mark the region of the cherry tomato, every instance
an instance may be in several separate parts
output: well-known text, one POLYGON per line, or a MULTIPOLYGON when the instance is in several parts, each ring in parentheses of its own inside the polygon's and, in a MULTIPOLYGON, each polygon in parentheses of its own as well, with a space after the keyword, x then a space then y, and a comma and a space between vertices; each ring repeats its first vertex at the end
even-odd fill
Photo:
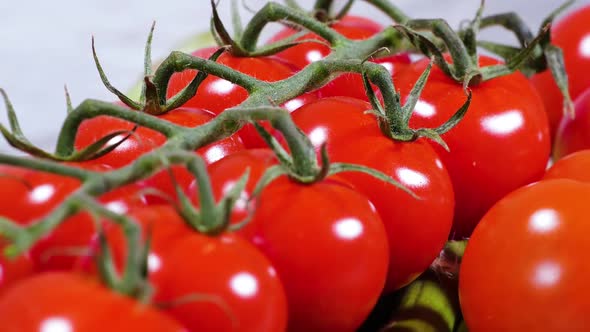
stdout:
POLYGON ((420 199, 415 198, 392 185, 388 184, 369 175, 358 172, 346 172, 339 175, 368 197, 375 206, 383 221, 388 236, 390 261, 386 291, 393 291, 406 285, 427 269, 437 256, 447 240, 452 225, 454 206, 454 194, 449 176, 439 157, 432 147, 424 139, 413 142, 396 142, 384 136, 380 130, 374 115, 364 113, 372 107, 367 102, 343 97, 324 98, 324 99, 305 105, 293 113, 293 120, 311 139, 318 152, 323 144, 327 143, 328 152, 332 162, 344 162, 363 165, 383 172, 412 190, 420 199))
POLYGON ((82 331, 86 332, 101 331, 153 331, 164 332, 169 331, 180 332, 187 331, 171 318, 147 305, 138 303, 131 299, 115 293, 105 288, 93 280, 86 279, 78 275, 59 272, 47 272, 23 280, 6 290, 0 297, 0 311, 2 315, 0 322, 0 329, 5 332, 82 331))
MULTIPOLYGON (((216 76, 210 75, 201 83, 196 93, 184 106, 205 109, 216 114, 222 113, 225 109, 238 105, 248 98, 248 93, 244 88, 216 76)), ((274 57, 235 57, 228 53, 224 53, 218 58, 217 62, 258 79, 269 82, 279 81, 289 77, 295 72, 292 65, 274 57)), ((178 93, 192 81, 196 75, 196 70, 189 69, 175 74, 170 79, 167 92, 169 98, 178 93)), ((238 133, 248 148, 265 147, 266 145, 252 125, 248 124, 238 133)), ((313 92, 296 98, 282 106, 292 110, 294 106, 304 103, 309 99, 316 99, 313 92)), ((217 48, 206 48, 193 51, 192 55, 203 58, 208 58, 215 52, 217 48)))
POLYGON ((543 179, 554 179, 563 178, 586 182, 590 182, 590 150, 581 150, 568 155, 554 163, 547 171, 543 179))
POLYGON ((588 184, 570 180, 559 179, 542 181, 519 189, 508 195, 491 208, 478 225, 469 241, 460 267, 459 292, 462 311, 469 331, 583 331, 590 325, 590 318, 587 314, 590 303, 590 286, 587 281, 590 276, 590 267, 584 259, 580 259, 580 253, 590 251, 590 243, 587 239, 590 189, 588 184))
POLYGON ((573 152, 590 148, 590 87, 575 100, 575 117, 570 117, 566 116, 561 119, 555 138, 553 149, 553 156, 555 159, 559 159, 573 152))
MULTIPOLYGON (((149 280, 155 289, 154 302, 165 305, 167 312, 192 331, 250 331, 254 332, 275 331, 284 331, 287 320, 286 315, 287 311, 285 295, 282 285, 268 259, 252 245, 234 234, 222 234, 218 236, 210 236, 197 233, 188 227, 173 207, 161 205, 135 210, 129 215, 138 222, 144 232, 150 234, 150 248, 147 265, 149 280), (181 301, 184 297, 196 297, 187 301, 181 301)), ((109 227, 106 236, 116 265, 120 271, 123 266, 128 248, 124 235, 120 226, 109 227)), ((95 269, 91 267, 86 270, 95 273, 95 269)))
MULTIPOLYGON (((10 199, 0 199, 0 215, 24 225, 31 223, 44 216, 58 206, 65 198, 79 187, 80 183, 77 179, 41 172, 13 167, 3 166, 0 170, 0 197, 10 197, 10 199)), ((77 260, 76 255, 66 253, 70 249, 81 250, 88 246, 95 234, 95 226, 92 218, 86 213, 79 213, 67 219, 48 235, 37 242, 33 247, 30 254, 36 270, 71 269, 77 260)), ((115 211, 123 213, 135 206, 145 205, 145 201, 133 195, 138 190, 134 185, 124 187, 104 195, 99 200, 108 207, 115 211)))
MULTIPOLYGON (((126 166, 142 155, 164 144, 166 140, 165 136, 148 128, 140 127, 132 136, 112 151, 105 155, 90 162, 105 164, 115 168, 126 166)), ((79 129, 76 139, 76 147, 81 148, 95 142, 99 139, 113 132, 121 130, 129 130, 133 129, 133 124, 124 120, 106 116, 100 116, 83 122, 79 129)), ((212 113, 200 109, 178 108, 158 117, 181 126, 194 127, 204 124, 215 117, 212 113)), ((241 150, 245 147, 239 138, 234 135, 203 147, 197 150, 207 163, 213 162, 230 153, 241 150)), ((164 170, 141 183, 146 187, 151 187, 159 190, 172 198, 176 198, 176 190, 168 172, 164 170)), ((184 188, 189 185, 193 177, 183 166, 171 166, 172 174, 179 185, 184 188)), ((149 203, 163 203, 160 198, 153 196, 148 196, 149 203)), ((119 142, 125 135, 113 139, 113 144, 119 142)))
MULTIPOLYGON (((541 100, 529 81, 520 73, 514 73, 485 82, 471 88, 473 95, 470 107, 462 121, 454 128, 442 136, 450 149, 449 153, 437 144, 433 143, 450 174, 454 189, 456 202, 453 229, 454 238, 469 236, 477 223, 489 208, 498 200, 515 189, 540 179, 544 173, 549 158, 550 148, 549 129, 541 100)), ((462 86, 448 77, 438 68, 434 67, 423 92, 411 118, 410 124, 412 128, 431 128, 439 126, 447 120, 459 109, 466 99, 462 86)), ((413 85, 430 61, 426 59, 410 65, 396 75, 396 86, 400 91, 402 99, 406 99, 413 85)), ((496 60, 483 56, 479 58, 481 66, 497 64, 496 60)))
MULTIPOLYGON (((356 73, 344 73, 339 76, 317 91, 322 97, 343 96, 351 97, 367 101, 369 101, 364 87, 361 75, 356 73)), ((408 53, 401 53, 371 60, 374 62, 382 65, 390 72, 393 77, 395 73, 401 70, 407 65, 411 63, 411 59, 408 53)))
MULTIPOLYGON (((346 15, 341 19, 331 24, 331 28, 345 37, 355 40, 361 40, 366 39, 381 31, 383 27, 372 20, 358 16, 346 15)), ((285 60, 293 64, 300 69, 311 63, 322 59, 330 53, 330 48, 326 45, 315 42, 305 42, 280 52, 274 56, 285 60)), ((289 28, 282 30, 272 37, 269 42, 275 42, 286 38, 298 32, 296 29, 289 28)), ((300 41, 313 39, 322 40, 319 36, 313 33, 309 33, 298 38, 300 41)))
MULTIPOLYGON (((590 69, 590 25, 587 24, 590 17, 590 6, 587 5, 572 12, 566 16, 556 21, 551 27, 551 42, 562 49, 564 57, 565 67, 568 75, 570 96, 574 99, 590 86, 590 77, 586 74, 590 69)), ((550 128, 553 136, 556 131, 563 114, 563 100, 562 95, 554 81, 549 69, 532 77, 531 80, 539 92, 543 100, 549 119, 550 128)))

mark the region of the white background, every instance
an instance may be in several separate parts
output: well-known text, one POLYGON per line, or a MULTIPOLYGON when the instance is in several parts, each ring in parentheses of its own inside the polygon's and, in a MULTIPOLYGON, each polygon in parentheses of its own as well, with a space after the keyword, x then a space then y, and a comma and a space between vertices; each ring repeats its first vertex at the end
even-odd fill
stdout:
MULTIPOLYGON (((24 132, 36 143, 46 147, 53 147, 59 128, 66 111, 63 87, 67 83, 75 106, 86 98, 114 99, 102 85, 93 63, 90 46, 91 36, 95 36, 97 49, 104 68, 114 85, 125 91, 135 85, 142 72, 144 43, 152 20, 157 22, 153 46, 153 59, 164 58, 170 51, 180 48, 190 36, 208 30, 210 11, 209 0, 77 0, 23 1, 1 0, 0 5, 0 84, 8 93, 19 115, 24 132)), ((455 28, 462 20, 471 18, 479 4, 479 0, 396 0, 396 4, 412 17, 428 18, 441 17, 446 19, 455 28)), ((518 11, 535 31, 545 15, 560 4, 562 0, 487 0, 485 14, 509 11, 518 11)), ((387 23, 388 19, 361 0, 352 9, 356 13, 387 23)), ((230 0, 222 0, 219 7, 223 17, 228 17, 230 0)), ((499 29, 488 34, 495 39, 506 39, 508 35, 499 29)), ((267 1, 245 0, 250 8, 260 8, 267 1)), ((0 104, 0 121, 6 122, 4 108, 0 104)), ((0 144, 0 151, 9 151, 8 146, 3 140, 0 144)), ((573 8, 590 3, 590 0, 577 1, 573 8)), ((300 0, 301 4, 310 8, 313 0, 300 0)))

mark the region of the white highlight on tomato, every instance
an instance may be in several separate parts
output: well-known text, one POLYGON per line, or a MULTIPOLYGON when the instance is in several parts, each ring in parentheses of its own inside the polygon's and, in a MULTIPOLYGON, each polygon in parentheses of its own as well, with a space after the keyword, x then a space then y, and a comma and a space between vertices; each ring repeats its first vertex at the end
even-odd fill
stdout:
POLYGON ((432 117, 435 113, 435 109, 433 105, 424 101, 420 100, 416 103, 416 105, 414 111, 414 113, 426 118, 432 117))
MULTIPOLYGON (((247 209, 248 205, 249 196, 247 192, 243 190, 242 190, 239 195, 238 199, 235 202, 233 208, 235 210, 241 211, 245 211, 247 209)), ((223 196, 227 196, 237 183, 234 181, 227 181, 229 182, 225 183, 222 189, 223 196)))
POLYGON ((335 223, 333 227, 333 231, 339 238, 349 240, 353 240, 358 237, 363 233, 364 229, 363 225, 358 219, 354 218, 343 218, 335 223))
POLYGON ((561 276, 561 267, 557 264, 553 262, 549 261, 540 264, 536 267, 535 271, 534 280, 535 284, 540 287, 547 287, 555 285, 559 280, 561 276))
POLYGON ((123 214, 129 211, 128 210, 127 205, 122 202, 118 201, 113 201, 115 202, 110 202, 105 205, 106 208, 112 212, 119 214, 123 214))
POLYGON ((392 74, 394 69, 394 65, 392 63, 386 62, 385 63, 381 63, 382 66, 385 67, 386 70, 391 74, 392 74))
POLYGON ((581 56, 588 58, 590 58, 590 34, 586 34, 582 39, 579 45, 578 51, 581 56))
POLYGON ((133 147, 133 143, 131 139, 131 138, 126 137, 129 135, 125 134, 120 134, 110 139, 106 144, 106 146, 112 146, 118 144, 120 144, 116 147, 117 151, 129 150, 133 147))
POLYGON ((524 119, 522 115, 519 111, 515 110, 511 110, 509 111, 495 115, 486 117, 482 120, 482 124, 486 130, 492 133, 501 135, 505 135, 510 134, 515 131, 522 127, 524 123, 524 119))
POLYGON ((327 138, 327 129, 324 127, 317 127, 311 131, 308 136, 313 146, 318 147, 319 147, 326 142, 327 138))
POLYGON ((229 94, 235 88, 234 84, 226 80, 222 79, 216 79, 215 81, 211 83, 210 88, 211 90, 216 92, 220 94, 229 94))
POLYGON ((559 214, 555 210, 547 208, 548 209, 541 209, 537 211, 530 217, 529 224, 529 228, 533 231, 537 233, 547 233, 553 231, 558 225, 560 221, 559 214))
POLYGON ((320 51, 314 50, 309 52, 306 54, 306 58, 311 64, 311 62, 315 62, 320 60, 324 57, 320 51))
POLYGON ((247 272, 240 272, 232 277, 230 281, 230 286, 233 291, 238 295, 245 298, 251 297, 255 295, 258 291, 258 282, 256 278, 251 274, 247 272))
POLYGON ((162 262, 160 258, 160 257, 155 254, 151 253, 148 254, 147 263, 148 270, 151 274, 160 270, 162 266, 162 262))
POLYGON ((423 174, 414 170, 407 168, 399 168, 396 173, 400 180, 400 182, 408 186, 415 187, 421 187, 427 185, 429 181, 427 177, 423 174))
POLYGON ((39 332, 72 332, 74 331, 70 322, 70 321, 62 317, 50 317, 41 322, 39 332))
POLYGON ((35 203, 41 203, 45 202, 50 199, 55 192, 55 188, 53 185, 49 184, 44 184, 34 188, 30 193, 30 200, 35 203))
POLYGON ((303 100, 299 99, 301 98, 297 98, 286 102, 284 105, 285 108, 291 112, 295 110, 303 105, 303 100))
POLYGON ((217 161, 223 157, 224 155, 224 151, 221 147, 217 146, 211 146, 205 153, 205 159, 210 163, 217 161))

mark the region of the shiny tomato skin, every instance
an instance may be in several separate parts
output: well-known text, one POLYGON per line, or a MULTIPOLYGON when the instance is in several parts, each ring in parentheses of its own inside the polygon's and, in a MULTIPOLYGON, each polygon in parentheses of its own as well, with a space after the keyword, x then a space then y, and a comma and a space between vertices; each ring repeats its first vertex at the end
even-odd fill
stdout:
POLYGON ((179 332, 187 331, 171 318, 151 307, 110 291, 95 281, 77 275, 60 272, 46 272, 23 280, 6 290, 0 297, 0 311, 2 315, 0 322, 0 330, 7 332, 69 331, 74 332, 112 331, 179 332))
POLYGON ((555 137, 553 149, 553 155, 554 159, 558 160, 571 153, 581 150, 590 148, 590 85, 589 88, 576 99, 574 104, 575 108, 575 113, 574 117, 564 116, 560 122, 555 137))
POLYGON ((155 297, 156 302, 170 302, 186 296, 195 295, 197 299, 168 307, 165 312, 179 321, 192 331, 233 331, 256 332, 284 332, 287 322, 287 303, 283 287, 274 268, 266 257, 253 245, 234 233, 224 233, 214 237, 195 233, 175 241, 164 257, 167 267, 161 272, 161 281, 155 297))
MULTIPOLYGON (((345 96, 359 99, 369 101, 364 87, 361 75, 356 73, 344 73, 334 79, 317 91, 323 97, 345 96)), ((408 53, 400 53, 376 59, 372 61, 385 67, 391 74, 394 78, 397 72, 402 70, 407 65, 411 63, 411 59, 408 53)))
MULTIPOLYGON (((450 149, 449 153, 440 146, 432 142, 448 170, 454 187, 456 201, 453 231, 454 238, 468 237, 477 223, 489 208, 502 197, 517 188, 540 179, 544 173, 549 158, 550 150, 549 128, 541 100, 529 81, 520 73, 513 73, 471 87, 473 96, 470 107, 462 121, 454 128, 442 136, 450 149)), ((410 121, 410 127, 415 128, 440 126, 456 112, 467 99, 461 85, 450 79, 439 68, 434 67, 410 121)), ((400 91, 404 101, 407 97, 412 87, 429 62, 425 59, 412 64, 396 76, 396 86, 400 91)), ((498 64, 496 60, 481 55, 480 66, 498 64)))
POLYGON ((590 188, 588 184, 566 179, 542 181, 519 189, 508 195, 491 208, 478 225, 468 243, 460 268, 459 291, 462 310, 469 331, 583 331, 590 325, 590 317, 586 314, 590 303, 590 285, 586 282, 590 276, 590 267, 584 259, 580 259, 580 253, 590 251, 590 244, 587 240, 588 226, 586 221, 590 210, 588 203, 590 188))
POLYGON ((393 291, 406 285, 427 269, 440 252, 449 235, 453 219, 454 203, 454 193, 448 173, 434 149, 424 140, 412 142, 396 142, 384 136, 378 126, 374 115, 364 113, 372 107, 367 102, 343 97, 335 97, 324 99, 304 106, 293 113, 294 122, 309 136, 317 150, 326 142, 330 159, 334 162, 343 162, 363 165, 380 171, 403 184, 415 193, 421 199, 417 199, 397 188, 373 177, 359 172, 348 172, 338 174, 369 198, 379 213, 387 231, 390 261, 387 283, 384 291, 393 291))
MULTIPOLYGON (((0 215, 10 219, 22 225, 27 225, 44 216, 55 208, 72 193, 79 188, 80 183, 77 179, 31 170, 7 166, 1 166, 0 171, 0 196, 12 198, 0 200, 0 215)), ((77 260, 77 256, 64 253, 69 249, 77 249, 81 250, 87 247, 96 234, 94 223, 89 214, 82 212, 68 218, 47 236, 42 238, 32 248, 30 254, 36 270, 67 270, 72 268, 77 260)), ((137 193, 138 187, 130 185, 115 190, 100 197, 99 201, 114 211, 124 213, 137 206, 145 205, 146 201, 137 193)), ((97 170, 105 168, 100 165, 83 165, 97 170)))
MULTIPOLYGON (((555 21, 551 28, 551 42, 562 49, 566 71, 568 75, 569 87, 571 98, 576 99, 585 90, 590 86, 590 78, 586 73, 590 71, 590 39, 589 35, 590 31, 590 25, 587 24, 590 17, 590 6, 586 5, 569 13, 569 14, 555 21)), ((556 131, 560 121, 563 116, 563 99, 560 91, 555 83, 549 70, 543 72, 535 75, 531 79, 531 80, 539 92, 543 100, 549 120, 552 136, 556 131)))
MULTIPOLYGON (((195 95, 183 105, 187 107, 193 107, 205 109, 215 114, 219 114, 227 109, 238 105, 248 98, 248 92, 244 88, 216 76, 209 75, 200 85, 195 95)), ((289 78, 295 71, 293 65, 272 56, 268 57, 236 57, 226 52, 220 56, 216 62, 263 81, 272 82, 289 78)), ((169 98, 175 95, 190 83, 196 74, 196 70, 188 69, 182 72, 173 74, 168 84, 167 97, 169 98)), ((248 124, 238 132, 247 148, 266 147, 265 143, 259 136, 252 125, 248 124)), ((208 58, 215 52, 217 48, 204 48, 193 52, 192 55, 203 58, 208 58)), ((294 104, 305 102, 306 98, 315 98, 311 92, 309 96, 298 97, 294 104)), ((282 106, 289 108, 289 102, 282 106)))
POLYGON ((366 318, 383 290, 387 274, 388 246, 384 228, 378 215, 366 197, 340 182, 328 179, 312 185, 297 184, 282 176, 265 188, 257 202, 256 211, 252 221, 256 228, 256 234, 249 239, 271 260, 284 284, 288 303, 289 331, 355 331, 366 318))
MULTIPOLYGON (((370 19, 352 15, 346 15, 341 19, 331 24, 331 28, 349 39, 358 40, 367 39, 384 29, 381 25, 370 19)), ((275 55, 277 57, 294 64, 297 68, 301 69, 313 62, 320 60, 330 53, 330 48, 326 45, 314 42, 305 42, 280 52, 275 55)), ((280 31, 269 40, 269 42, 275 42, 288 37, 298 32, 297 30, 291 28, 287 28, 280 31)), ((309 33, 298 38, 299 41, 313 39, 322 40, 320 37, 313 33, 309 33)))
POLYGON ((581 150, 576 152, 572 153, 557 161, 548 169, 543 178, 544 179, 570 179, 590 183, 590 150, 581 150))

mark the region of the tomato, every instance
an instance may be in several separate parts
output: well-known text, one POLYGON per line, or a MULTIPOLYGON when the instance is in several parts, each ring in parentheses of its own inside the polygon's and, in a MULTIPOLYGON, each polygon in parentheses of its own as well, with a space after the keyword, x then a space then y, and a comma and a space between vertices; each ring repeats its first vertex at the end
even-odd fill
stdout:
MULTIPOLYGON (((339 76, 317 91, 322 97, 343 96, 351 97, 367 101, 368 100, 361 75, 356 73, 344 73, 339 76)), ((385 67, 391 74, 393 76, 407 65, 411 63, 411 59, 408 53, 400 53, 376 59, 372 61, 385 67)))
POLYGON ((469 241, 460 267, 459 292, 462 311, 469 331, 581 331, 590 325, 590 318, 587 314, 590 303, 590 286, 587 281, 590 276, 590 267, 584 259, 580 259, 580 254, 590 250, 590 244, 587 240, 589 225, 586 221, 590 211, 588 200, 590 196, 590 185, 576 181, 560 179, 556 180, 546 180, 518 189, 501 200, 488 211, 474 231, 469 241))
POLYGON ((439 253, 448 238, 453 219, 454 201, 454 193, 448 173, 434 149, 424 139, 413 142, 396 142, 384 136, 380 130, 374 115, 364 113, 371 108, 369 103, 354 99, 342 97, 334 97, 320 100, 306 105, 293 113, 293 120, 311 139, 318 152, 322 144, 327 143, 328 152, 332 162, 344 162, 363 165, 380 171, 406 186, 416 194, 420 199, 415 198, 392 185, 360 172, 346 172, 339 175, 368 197, 375 206, 383 221, 388 236, 390 261, 386 291, 393 291, 406 285, 427 269, 439 253))
MULTIPOLYGON (((248 98, 248 93, 244 88, 216 76, 210 75, 201 83, 196 93, 184 106, 205 109, 216 114, 222 113, 225 109, 238 105, 248 98)), ((291 76, 294 72, 292 65, 273 57, 236 57, 224 52, 216 61, 219 63, 260 80, 271 82, 282 80, 291 76)), ((175 95, 190 83, 196 75, 196 70, 189 69, 173 75, 168 84, 167 97, 169 98, 175 95)), ((248 124, 243 130, 238 132, 247 148, 265 147, 266 145, 252 125, 248 124)), ((315 99, 314 93, 309 93, 283 105, 289 109, 296 105, 305 103, 307 99, 315 99)), ((215 52, 217 48, 206 48, 193 51, 192 55, 203 58, 208 58, 215 52)))
MULTIPOLYGON (((126 166, 142 155, 165 143, 166 137, 160 133, 144 127, 139 127, 132 136, 112 151, 101 157, 90 161, 94 163, 101 163, 116 168, 126 166)), ((76 147, 81 148, 89 145, 101 138, 116 131, 133 129, 133 124, 124 120, 106 116, 100 116, 82 123, 76 137, 76 147)), ((194 127, 204 124, 215 117, 212 113, 200 109, 180 108, 168 112, 158 117, 181 126, 194 127)), ((241 150, 245 147, 239 138, 234 135, 210 144, 197 150, 207 163, 213 162, 230 153, 241 150)), ((141 183, 145 186, 155 188, 172 197, 176 197, 176 192, 168 171, 164 170, 141 183)), ((180 187, 187 187, 194 177, 183 166, 172 166, 172 173, 180 187)), ((151 203, 162 203, 162 200, 153 196, 147 197, 151 203)), ((112 140, 114 145, 126 135, 121 135, 112 140)))
MULTIPOLYGON (((80 183, 77 179, 36 171, 7 166, 3 166, 0 170, 0 197, 11 197, 0 201, 0 215, 21 224, 26 225, 43 217, 54 209, 68 196, 80 187, 80 183)), ((33 247, 30 254, 36 270, 71 269, 77 259, 74 255, 65 253, 69 249, 83 249, 88 246, 95 234, 95 228, 93 220, 88 213, 79 213, 67 219, 48 235, 39 240, 33 247)), ((145 201, 137 194, 137 187, 130 185, 101 196, 100 201, 112 210, 123 213, 136 206, 146 205, 145 201)))
POLYGON ((86 332, 99 331, 153 331, 163 332, 170 331, 181 332, 186 330, 172 319, 151 307, 110 291, 98 283, 75 274, 53 272, 40 274, 23 280, 5 291, 0 297, 0 311, 2 315, 0 322, 0 329, 5 332, 72 331, 82 331, 86 332))
POLYGON ((573 152, 590 148, 590 85, 589 88, 576 99, 574 104, 575 108, 575 117, 563 117, 560 122, 555 138, 553 149, 553 156, 555 159, 559 159, 573 152))
POLYGON ((586 182, 590 182, 590 150, 581 150, 568 155, 554 163, 547 171, 543 179, 554 179, 563 178, 586 182))
MULTIPOLYGON (((236 235, 231 233, 214 236, 200 234, 190 229, 172 207, 161 205, 135 210, 129 215, 139 223, 145 234, 149 229, 150 239, 150 249, 147 265, 149 280, 155 289, 154 298, 155 303, 166 305, 165 311, 192 331, 283 331, 287 321, 286 315, 287 311, 285 295, 282 285, 268 259, 252 245, 236 235), (174 302, 188 296, 197 296, 194 300, 174 302)), ((121 227, 115 226, 108 229, 106 236, 117 267, 121 270, 127 253, 127 245, 121 227)), ((94 272, 94 268, 87 268, 87 271, 94 272)))
MULTIPOLYGON (((581 95, 583 91, 590 87, 590 77, 586 74, 590 69, 590 25, 587 24, 590 17, 590 6, 587 5, 572 12, 568 15, 556 21, 551 27, 551 42, 562 49, 564 57, 565 67, 568 75, 570 96, 574 99, 581 95)), ((532 77, 531 80, 539 92, 543 100, 549 120, 552 136, 556 131, 563 114, 563 100, 562 95, 554 81, 549 69, 532 77)))
POLYGON ((1 244, 2 241, 0 240, 0 294, 9 286, 19 280, 34 274, 34 265, 27 253, 14 258, 8 258, 4 256, 3 251, 6 247, 1 244))
MULTIPOLYGON (((442 137, 451 149, 449 153, 436 143, 432 143, 439 154, 451 177, 456 198, 453 231, 454 238, 469 236, 477 223, 489 208, 497 201, 508 193, 522 186, 540 179, 544 173, 550 155, 550 141, 547 120, 541 100, 529 81, 519 72, 484 82, 472 88, 472 99, 469 109, 461 122, 442 137)), ((438 68, 434 67, 423 92, 411 118, 410 128, 431 128, 439 126, 447 120, 465 103, 466 97, 461 84, 448 77, 438 68)), ((402 99, 406 99, 412 87, 428 64, 429 60, 425 59, 410 65, 396 76, 396 86, 400 91, 402 99)), ((479 58, 481 66, 497 64, 496 60, 483 56, 479 58)))
MULTIPOLYGON (((345 37, 355 40, 362 40, 371 37, 382 30, 382 26, 370 19, 351 15, 346 15, 341 19, 331 24, 331 28, 345 37)), ((275 56, 291 63, 301 69, 313 62, 320 60, 328 55, 331 51, 328 46, 315 42, 305 42, 275 54, 275 56)), ((269 40, 269 43, 278 41, 286 38, 298 32, 296 29, 289 28, 280 31, 269 40)), ((299 41, 314 39, 319 40, 323 40, 319 36, 313 33, 309 33, 298 38, 299 41)))

